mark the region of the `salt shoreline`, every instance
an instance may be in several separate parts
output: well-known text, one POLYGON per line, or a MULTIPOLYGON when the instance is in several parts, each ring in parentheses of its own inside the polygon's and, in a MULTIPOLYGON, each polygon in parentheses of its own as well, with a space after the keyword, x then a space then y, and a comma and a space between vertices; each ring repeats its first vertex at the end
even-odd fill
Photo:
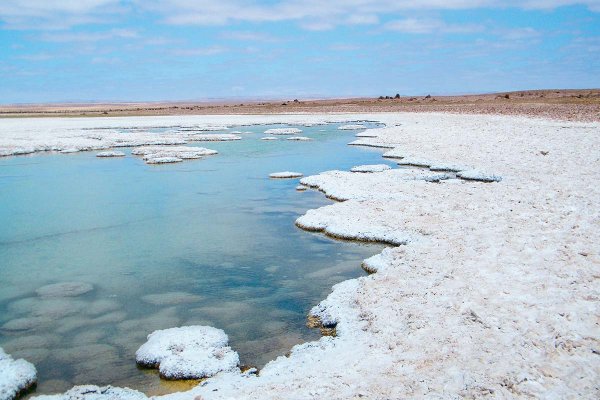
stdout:
MULTIPOLYGON (((453 180, 434 184, 421 179, 398 179, 398 170, 364 174, 351 173, 327 174, 304 178, 328 196, 344 201, 306 213, 318 224, 342 227, 347 238, 359 238, 367 232, 377 241, 389 236, 411 239, 406 246, 387 248, 377 260, 366 263, 378 273, 338 284, 327 298, 311 312, 329 325, 336 323, 336 335, 293 347, 290 357, 280 357, 267 365, 258 376, 222 373, 191 391, 158 397, 164 400, 244 398, 354 398, 393 398, 434 396, 449 398, 465 396, 587 398, 598 397, 600 333, 597 322, 600 287, 597 276, 600 259, 594 247, 598 240, 600 162, 598 158, 600 124, 564 122, 513 117, 436 114, 344 115, 345 121, 378 120, 389 126, 368 131, 377 137, 361 139, 361 144, 400 149, 407 157, 431 160, 437 164, 467 164, 505 178, 500 182, 484 183, 453 180)), ((335 120, 336 116, 263 116, 264 121, 287 117, 290 124, 335 120)), ((1 146, 5 125, 0 123, 1 146)), ((236 120, 235 116, 224 116, 222 121, 236 120)), ((249 121, 260 117, 238 116, 249 121)))

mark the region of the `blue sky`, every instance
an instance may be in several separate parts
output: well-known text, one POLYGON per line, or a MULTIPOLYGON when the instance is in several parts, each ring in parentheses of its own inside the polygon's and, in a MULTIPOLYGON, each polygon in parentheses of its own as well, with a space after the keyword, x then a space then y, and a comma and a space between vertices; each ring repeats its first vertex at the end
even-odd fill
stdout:
POLYGON ((563 0, 415 0, 410 2, 398 0, 255 0, 0 0, 0 103, 87 101, 132 101, 199 100, 222 98, 298 98, 393 95, 451 94, 547 88, 600 88, 600 0, 577 1, 563 0))

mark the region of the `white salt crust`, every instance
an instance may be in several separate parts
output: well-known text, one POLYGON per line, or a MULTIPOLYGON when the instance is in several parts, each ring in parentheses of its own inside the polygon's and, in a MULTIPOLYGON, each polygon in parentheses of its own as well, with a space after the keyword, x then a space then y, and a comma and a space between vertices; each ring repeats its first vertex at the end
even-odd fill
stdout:
POLYGON ((198 379, 212 376, 221 371, 236 371, 239 363, 239 355, 228 346, 228 337, 223 330, 206 326, 186 326, 155 331, 149 335, 146 342, 136 352, 136 362, 142 366, 158 368, 161 376, 167 379, 198 379))
POLYGON ((120 157, 124 157, 125 155, 125 153, 124 152, 116 151, 106 151, 104 152, 100 152, 96 154, 96 157, 105 158, 120 157))
POLYGON ((286 140, 297 141, 308 141, 312 140, 311 138, 302 136, 292 136, 294 137, 290 137, 286 138, 286 140))
POLYGON ((297 128, 273 128, 265 131, 264 132, 265 134, 276 135, 290 135, 297 134, 302 132, 302 130, 297 128))
POLYGON ((303 176, 303 174, 299 172, 285 171, 282 172, 277 172, 269 174, 270 179, 271 178, 278 179, 284 179, 299 178, 303 176))
POLYGON ((233 134, 194 134, 186 136, 186 139, 190 141, 232 141, 241 140, 243 137, 233 134))
POLYGON ((372 165, 364 165, 356 166, 351 168, 351 172, 367 173, 371 173, 380 172, 391 169, 392 168, 388 165, 384 164, 376 164, 372 165))
POLYGON ((0 400, 10 400, 14 399, 22 392, 36 383, 37 379, 37 372, 34 365, 22 359, 15 360, 0 347, 0 400))
MULTIPOLYGON (((360 139, 361 145, 393 148, 396 155, 432 160, 432 166, 447 163, 466 164, 504 179, 493 184, 451 178, 434 185, 425 180, 433 172, 417 168, 394 169, 370 175, 336 171, 302 179, 330 197, 348 200, 309 212, 312 226, 340 229, 352 237, 407 234, 411 240, 407 245, 392 247, 364 264, 378 273, 336 285, 331 294, 312 311, 313 316, 335 326, 337 335, 301 345, 266 365, 258 375, 222 372, 190 391, 159 397, 166 400, 218 399, 395 398, 599 398, 600 367, 597 356, 600 340, 597 322, 600 283, 596 276, 600 258, 597 248, 600 203, 599 124, 500 116, 398 113, 373 115, 202 116, 202 122, 215 124, 282 123, 296 124, 355 120, 378 120, 389 127, 372 130, 378 137, 360 139)), ((17 136, 55 143, 61 126, 92 123, 85 120, 24 120, 0 120, 0 149, 17 136), (53 134, 39 124, 52 126, 53 134)), ((200 120, 189 117, 134 119, 139 125, 200 120)), ((105 119, 107 125, 123 124, 124 119, 105 119)), ((28 152, 27 146, 12 147, 10 151, 28 152)))
POLYGON ((143 146, 132 150, 131 154, 142 156, 143 160, 148 164, 160 164, 181 162, 184 160, 199 159, 205 156, 217 154, 217 151, 201 147, 183 146, 143 146))
POLYGON ((357 130, 366 129, 366 126, 365 126, 361 124, 346 124, 348 125, 343 125, 338 127, 339 130, 357 130))

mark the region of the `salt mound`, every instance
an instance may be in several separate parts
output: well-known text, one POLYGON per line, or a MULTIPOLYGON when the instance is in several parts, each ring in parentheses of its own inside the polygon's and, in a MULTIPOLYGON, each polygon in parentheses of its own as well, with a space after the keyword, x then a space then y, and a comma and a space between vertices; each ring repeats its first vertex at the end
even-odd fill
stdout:
POLYGON ((384 164, 375 164, 371 165, 362 165, 351 168, 351 172, 368 173, 380 172, 391 169, 392 168, 388 165, 384 164))
POLYGON ((180 162, 183 160, 194 159, 198 159, 204 156, 217 154, 217 151, 201 147, 177 146, 144 146, 132 150, 132 155, 141 155, 148 164, 156 164, 180 162))
POLYGON ((279 140, 279 138, 275 137, 264 137, 260 139, 263 140, 268 141, 279 140))
POLYGON ((107 157, 105 158, 114 157, 124 157, 125 155, 125 153, 118 151, 106 151, 104 152, 100 152, 96 154, 96 157, 100 157, 102 158, 107 157))
POLYGON ((471 169, 472 168, 464 165, 456 164, 434 164, 429 167, 430 170, 435 171, 441 171, 458 172, 471 169))
POLYGON ((93 285, 88 283, 78 282, 63 282, 61 283, 51 284, 38 288, 36 291, 37 294, 42 297, 75 297, 89 292, 93 290, 93 285))
POLYGON ((278 135, 288 135, 297 134, 302 132, 303 131, 297 128, 273 128, 265 131, 264 132, 265 134, 278 135))
POLYGON ((228 346, 228 337, 223 330, 206 326, 186 326, 156 331, 149 335, 147 342, 136 351, 136 362, 142 366, 158 368, 161 376, 167 379, 198 379, 212 376, 221 371, 232 371, 236 369, 239 363, 239 355, 228 346))
POLYGON ((127 388, 120 388, 109 386, 101 387, 90 385, 83 385, 81 386, 76 386, 61 395, 43 395, 34 397, 34 399, 41 400, 149 400, 143 393, 127 388))
POLYGON ((473 170, 462 171, 457 173, 457 177, 467 180, 471 180, 485 182, 499 182, 503 179, 500 176, 489 174, 477 170, 471 169, 473 170))
POLYGON ((300 141, 308 141, 313 140, 308 137, 298 136, 294 136, 296 137, 290 137, 285 140, 300 141))
POLYGON ((338 126, 338 130, 355 130, 366 129, 366 126, 359 124, 349 124, 347 125, 343 125, 339 127, 338 126))
POLYGON ((427 176, 422 179, 428 182, 437 183, 443 180, 453 179, 455 177, 451 174, 445 173, 439 173, 441 174, 436 174, 427 176))
POLYGON ((381 155, 385 158, 394 158, 401 159, 407 157, 407 156, 406 152, 398 148, 394 148, 385 152, 381 155))
POLYGON ((299 191, 305 191, 309 188, 306 186, 302 185, 298 185, 297 187, 296 185, 296 190, 299 191))
POLYGON ((270 179, 271 178, 279 179, 294 178, 298 178, 303 176, 303 174, 302 173, 296 172, 285 171, 283 172, 278 172, 269 174, 270 179))
POLYGON ((430 167, 433 163, 431 161, 419 158, 407 157, 399 161, 398 160, 398 165, 409 166, 426 167, 426 168, 430 167))
POLYGON ((158 157, 154 158, 150 157, 151 158, 145 158, 146 163, 149 164, 159 164, 176 163, 181 162, 184 160, 183 159, 176 157, 158 157))
POLYGON ((191 141, 230 141, 241 140, 241 137, 234 134, 195 134, 187 136, 187 139, 191 141))
POLYGON ((0 348, 0 400, 10 400, 14 399, 23 391, 35 384, 37 380, 37 372, 34 365, 22 359, 14 360, 10 355, 6 354, 2 348, 0 348))

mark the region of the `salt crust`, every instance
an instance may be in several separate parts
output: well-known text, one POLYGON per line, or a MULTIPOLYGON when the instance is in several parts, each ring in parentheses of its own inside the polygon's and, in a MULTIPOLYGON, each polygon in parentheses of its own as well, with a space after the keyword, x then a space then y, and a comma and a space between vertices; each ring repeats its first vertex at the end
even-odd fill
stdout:
POLYGON ((279 138, 275 137, 264 137, 262 138, 261 139, 261 140, 270 141, 279 140, 279 138))
POLYGON ((243 138, 237 135, 231 134, 195 134, 186 136, 186 139, 190 141, 231 141, 240 140, 243 138))
POLYGON ((280 179, 295 178, 299 178, 303 176, 303 174, 299 172, 284 171, 282 172, 278 172, 269 174, 269 178, 280 179))
POLYGON ((147 342, 136 351, 136 362, 142 366, 158 368, 161 376, 168 379, 198 379, 212 376, 221 371, 231 371, 236 370, 239 363, 239 355, 227 346, 228 338, 224 331, 216 328, 204 326, 185 326, 183 327, 166 329, 156 331, 149 335, 147 342))
POLYGON ((38 400, 144 400, 149 399, 143 393, 127 388, 119 388, 110 386, 100 387, 92 385, 79 385, 81 386, 76 386, 63 394, 57 395, 42 395, 33 397, 38 400))
POLYGON ((124 157, 125 155, 125 153, 118 151, 107 151, 103 152, 100 152, 96 154, 96 157, 105 158, 120 157, 124 157))
POLYGON ((461 171, 457 173, 457 176, 463 179, 468 180, 487 182, 498 182, 502 180, 500 176, 483 172, 481 171, 470 169, 472 170, 461 171))
POLYGON ((11 400, 16 398, 18 394, 35 384, 37 377, 37 372, 34 365, 22 359, 15 360, 0 347, 0 400, 11 400))
POLYGON ((312 140, 311 138, 302 136, 295 136, 293 137, 289 137, 285 140, 298 141, 308 141, 312 140))
MULTIPOLYGON (((505 116, 399 113, 372 115, 216 116, 208 120, 247 123, 294 123, 356 119, 380 120, 390 128, 377 129, 377 139, 361 139, 364 144, 394 148, 395 153, 434 160, 436 164, 450 162, 465 163, 500 175, 505 179, 493 185, 453 179, 435 185, 422 178, 404 179, 415 174, 427 175, 420 169, 396 169, 375 174, 359 174, 337 171, 303 179, 324 184, 317 188, 333 198, 332 190, 349 200, 316 210, 312 218, 322 226, 334 225, 341 214, 347 219, 362 218, 354 228, 356 232, 384 227, 412 235, 409 245, 389 248, 390 257, 367 263, 379 273, 337 285, 328 298, 331 312, 319 307, 312 314, 336 324, 337 335, 294 347, 288 357, 280 357, 263 367, 259 375, 222 372, 190 391, 159 397, 165 400, 219 399, 392 398, 456 398, 489 396, 499 398, 598 398, 600 369, 597 358, 600 339, 596 321, 600 284, 595 272, 600 261, 597 249, 600 167, 598 157, 600 125, 505 116)), ((5 138, 34 122, 25 120, 0 120, 0 148, 6 144, 5 138)), ((50 124, 75 124, 73 119, 50 124)), ((158 121, 149 117, 147 125, 158 121)))
POLYGON ((339 130, 357 130, 366 129, 366 126, 365 126, 361 124, 346 124, 348 125, 343 125, 338 127, 339 130))
POLYGON ((194 159, 198 159, 208 155, 213 155, 218 153, 217 151, 201 147, 181 146, 146 146, 133 149, 131 153, 134 155, 141 155, 145 162, 149 164, 158 164, 180 162, 184 160, 194 159))
POLYGON ((297 128, 273 128, 265 131, 264 132, 265 134, 276 135, 290 135, 297 134, 302 132, 302 130, 297 128))
POLYGON ((351 172, 367 173, 371 173, 380 172, 391 169, 392 168, 388 165, 384 164, 375 164, 371 165, 364 165, 356 166, 351 168, 351 172))

